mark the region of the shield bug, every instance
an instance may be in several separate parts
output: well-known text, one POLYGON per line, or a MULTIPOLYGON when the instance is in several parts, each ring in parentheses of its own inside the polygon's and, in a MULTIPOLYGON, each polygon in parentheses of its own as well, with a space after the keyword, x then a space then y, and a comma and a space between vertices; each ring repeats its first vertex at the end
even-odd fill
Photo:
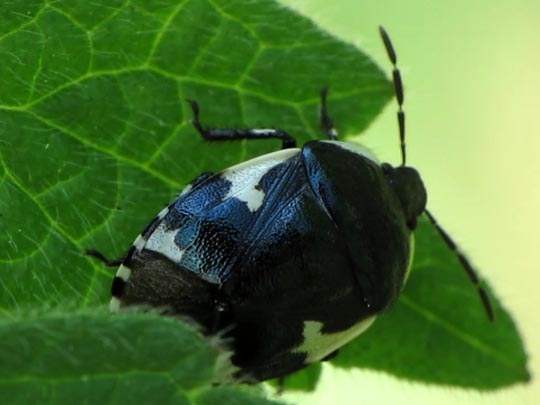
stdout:
POLYGON ((111 311, 118 312, 124 307, 139 305, 163 308, 167 314, 192 317, 208 335, 222 331, 230 339, 233 364, 238 367, 237 377, 251 382, 284 376, 308 365, 334 356, 340 347, 366 330, 378 315, 388 310, 398 298, 410 269, 413 253, 413 234, 419 216, 425 213, 446 243, 456 254, 478 290, 489 317, 493 317, 490 302, 469 262, 426 208, 427 196, 422 180, 415 169, 406 165, 404 94, 395 52, 387 32, 381 26, 380 33, 393 69, 402 162, 396 167, 378 161, 368 150, 354 144, 340 141, 328 112, 326 87, 321 92, 321 125, 329 139, 306 142, 300 149, 293 137, 283 130, 208 128, 201 124, 199 106, 193 99, 188 101, 193 112, 193 126, 206 141, 229 141, 249 139, 278 139, 282 141, 282 149, 239 164, 217 173, 204 173, 187 186, 177 198, 156 216, 137 238, 125 257, 116 261, 108 261, 97 251, 88 251, 110 265, 120 265, 112 286, 111 311))

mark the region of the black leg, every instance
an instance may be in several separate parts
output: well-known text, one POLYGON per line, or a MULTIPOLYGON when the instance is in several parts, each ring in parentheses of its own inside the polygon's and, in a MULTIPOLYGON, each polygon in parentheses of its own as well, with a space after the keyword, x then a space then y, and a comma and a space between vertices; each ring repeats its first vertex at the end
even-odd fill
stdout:
POLYGON ((193 100, 187 100, 191 107, 194 115, 192 122, 193 125, 205 140, 212 141, 225 141, 249 139, 278 139, 282 141, 282 149, 292 148, 296 147, 296 140, 286 132, 282 130, 269 128, 253 129, 212 128, 204 128, 200 122, 199 117, 199 107, 197 102, 193 100))
POLYGON ((335 128, 332 120, 328 114, 327 101, 328 87, 324 87, 321 91, 320 95, 321 99, 320 111, 321 123, 322 128, 324 129, 330 140, 338 140, 338 134, 335 128))
POLYGON ((465 270, 471 281, 476 287, 486 313, 490 321, 494 321, 494 314, 492 306, 488 296, 484 288, 480 285, 480 281, 477 274, 468 260, 458 247, 451 237, 448 234, 437 222, 431 213, 426 208, 425 212, 429 220, 433 224, 440 235, 447 245, 449 249, 453 251, 457 256, 464 270, 465 270))
POLYGON ((103 254, 96 250, 90 249, 85 251, 85 254, 96 258, 102 262, 108 267, 116 267, 122 264, 124 258, 117 259, 111 260, 107 259, 103 254))

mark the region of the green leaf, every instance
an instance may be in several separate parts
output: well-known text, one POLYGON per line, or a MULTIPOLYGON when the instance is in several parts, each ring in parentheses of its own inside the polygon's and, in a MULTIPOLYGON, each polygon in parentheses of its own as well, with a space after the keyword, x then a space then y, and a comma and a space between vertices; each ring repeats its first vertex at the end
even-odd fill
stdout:
MULTIPOLYGON (((202 172, 220 170, 235 163, 280 148, 278 141, 217 144, 204 143, 190 124, 191 114, 183 99, 194 98, 201 104, 201 121, 211 126, 248 127, 278 126, 295 136, 300 143, 323 136, 318 126, 319 91, 330 85, 329 110, 342 136, 362 132, 392 96, 392 87, 382 72, 364 53, 318 29, 312 22, 269 0, 250 2, 238 0, 127 0, 99 1, 65 0, 52 2, 23 0, 0 4, 0 221, 0 312, 5 318, 0 352, 13 367, 4 369, 3 386, 24 403, 49 398, 83 398, 84 394, 135 397, 138 391, 161 392, 162 403, 172 399, 182 404, 177 380, 161 378, 171 373, 172 362, 156 363, 156 375, 130 375, 111 390, 97 375, 109 369, 124 373, 135 364, 125 356, 132 348, 130 340, 120 339, 125 350, 112 350, 121 343, 110 343, 109 335, 140 336, 142 318, 157 340, 170 341, 174 350, 179 350, 168 336, 175 327, 158 317, 139 318, 105 317, 99 308, 108 300, 113 273, 84 255, 84 249, 97 248, 110 258, 121 257, 152 217, 188 182, 202 172), (54 352, 50 348, 68 348, 78 340, 85 349, 54 352), (50 312, 62 311, 56 316, 25 316, 50 312), (91 378, 75 372, 79 365, 91 378), (22 390, 11 384, 26 384, 22 390), (41 343, 37 332, 46 337, 41 343), (52 361, 43 362, 45 353, 52 361), (51 380, 38 380, 47 374, 51 380)), ((371 332, 351 344, 338 359, 336 365, 381 369, 408 378, 447 384, 467 385, 458 378, 453 354, 467 343, 438 350, 437 365, 427 364, 423 370, 418 363, 434 350, 418 351, 418 342, 431 343, 429 332, 444 337, 456 328, 463 333, 495 353, 508 345, 507 353, 490 357, 502 363, 518 365, 495 377, 477 371, 466 381, 477 381, 471 386, 492 388, 526 378, 524 351, 514 326, 497 304, 496 332, 487 342, 480 327, 461 330, 461 325, 484 321, 457 305, 469 287, 465 279, 436 300, 431 293, 445 276, 425 268, 414 270, 402 299, 392 314, 381 318, 371 332), (386 356, 397 347, 400 355, 386 356), (441 323, 460 327, 441 327, 441 323)), ((449 260, 427 226, 418 231, 417 263, 445 264, 449 260)), ((190 399, 208 403, 219 396, 244 403, 250 394, 234 394, 227 388, 198 390, 190 399)), ((140 339, 141 356, 161 355, 150 342, 140 339)), ((316 372, 294 387, 308 388, 318 379, 316 372)), ((474 345, 468 348, 471 353, 485 353, 474 345)))
POLYGON ((56 403, 60 404, 85 403, 97 404, 102 403, 126 404, 139 403, 182 404, 208 404, 208 398, 229 398, 233 404, 270 404, 270 402, 232 388, 225 393, 211 387, 216 366, 225 354, 190 327, 173 319, 147 314, 113 316, 95 311, 92 313, 61 313, 0 320, 0 339, 2 346, 0 353, 0 403, 56 403))
POLYGON ((319 381, 322 370, 321 363, 315 363, 300 371, 285 377, 282 381, 278 380, 271 380, 270 384, 277 388, 278 391, 283 390, 314 391, 316 388, 319 381))
POLYGON ((198 405, 213 405, 217 404, 238 405, 277 405, 282 404, 277 402, 268 400, 264 400, 256 397, 252 394, 248 392, 243 392, 238 389, 233 389, 229 387, 220 387, 210 390, 206 390, 202 392, 197 396, 196 403, 198 405))

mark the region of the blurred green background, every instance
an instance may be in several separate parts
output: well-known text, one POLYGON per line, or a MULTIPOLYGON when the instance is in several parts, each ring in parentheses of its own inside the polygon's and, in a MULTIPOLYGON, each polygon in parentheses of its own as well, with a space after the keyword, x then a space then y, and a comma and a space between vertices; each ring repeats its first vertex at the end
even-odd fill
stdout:
MULTIPOLYGON (((393 39, 405 84, 405 107, 408 123, 408 162, 420 170, 429 193, 429 207, 443 225, 459 242, 481 273, 495 289, 503 303, 514 316, 523 335, 530 358, 528 367, 534 377, 530 385, 520 385, 496 392, 484 393, 443 387, 429 386, 399 380, 381 373, 371 372, 346 373, 327 369, 316 399, 294 396, 297 403, 308 404, 432 403, 509 404, 540 404, 540 386, 538 382, 540 338, 539 296, 540 268, 540 116, 540 0, 503 1, 499 0, 448 1, 418 0, 401 1, 397 0, 366 1, 284 0, 286 4, 315 20, 326 30, 356 45, 374 58, 381 66, 391 70, 377 31, 378 24, 384 25, 393 39)), ((369 130, 363 140, 384 161, 399 163, 395 103, 391 103, 369 130)))

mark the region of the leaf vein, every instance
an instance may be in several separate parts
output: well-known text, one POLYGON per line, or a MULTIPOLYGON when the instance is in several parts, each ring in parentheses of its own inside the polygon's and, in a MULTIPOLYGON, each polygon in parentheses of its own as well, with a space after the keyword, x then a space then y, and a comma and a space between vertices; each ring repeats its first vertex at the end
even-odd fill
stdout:
POLYGON ((414 311, 429 321, 434 323, 444 329, 449 333, 460 339, 469 345, 496 359, 501 363, 507 366, 508 368, 517 370, 515 365, 511 361, 511 360, 503 356, 496 350, 485 343, 467 333, 460 330, 454 325, 442 319, 436 314, 427 308, 423 307, 405 294, 401 294, 400 301, 414 311))
POLYGON ((164 34, 172 23, 175 18, 182 9, 187 4, 188 0, 184 0, 178 3, 178 4, 164 21, 162 27, 157 32, 155 39, 150 48, 150 51, 147 59, 145 63, 146 66, 149 66, 151 61, 155 54, 164 34))

